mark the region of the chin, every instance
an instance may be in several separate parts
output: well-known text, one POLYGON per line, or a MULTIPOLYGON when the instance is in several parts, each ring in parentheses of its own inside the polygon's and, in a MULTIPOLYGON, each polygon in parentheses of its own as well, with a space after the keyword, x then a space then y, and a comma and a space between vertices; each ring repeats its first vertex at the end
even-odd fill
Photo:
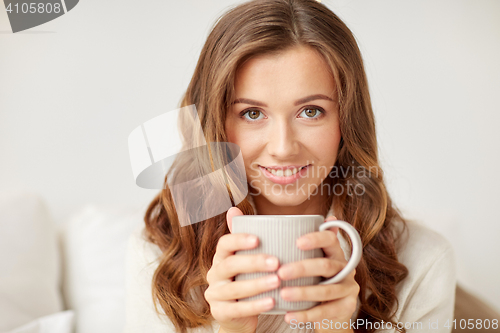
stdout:
POLYGON ((265 198, 274 205, 279 206, 297 206, 301 204, 305 201, 307 200, 307 196, 301 195, 292 195, 288 194, 276 195, 268 195, 262 194, 264 198, 265 198))

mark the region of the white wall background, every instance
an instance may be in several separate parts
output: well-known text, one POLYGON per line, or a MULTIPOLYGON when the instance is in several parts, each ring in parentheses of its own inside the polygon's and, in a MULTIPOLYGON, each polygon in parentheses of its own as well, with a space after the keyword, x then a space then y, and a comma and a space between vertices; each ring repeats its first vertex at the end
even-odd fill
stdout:
MULTIPOLYGON (((157 115, 177 108, 182 93, 187 86, 210 26, 225 9, 242 1, 170 1, 140 2, 128 0, 83 0, 71 11, 55 21, 12 35, 4 7, 0 5, 0 188, 5 189, 31 189, 45 196, 56 222, 62 223, 74 212, 86 203, 145 206, 157 191, 140 189, 134 184, 128 155, 127 136, 134 128, 157 115)), ((418 217, 423 223, 445 235, 455 247, 461 283, 500 309, 500 267, 498 259, 500 252, 500 221, 497 210, 500 199, 499 147, 500 139, 500 103, 498 99, 500 88, 500 2, 495 0, 348 1, 324 0, 327 5, 343 19, 356 35, 365 60, 376 116, 381 158, 392 198, 408 215, 418 217)))

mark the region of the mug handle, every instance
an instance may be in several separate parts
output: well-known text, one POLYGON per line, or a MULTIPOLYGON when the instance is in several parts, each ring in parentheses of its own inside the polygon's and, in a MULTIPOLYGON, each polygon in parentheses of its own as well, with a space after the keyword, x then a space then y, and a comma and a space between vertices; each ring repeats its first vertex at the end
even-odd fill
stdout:
POLYGON ((342 229, 347 232, 350 237, 353 247, 351 256, 347 264, 343 269, 330 279, 321 282, 318 284, 328 284, 337 283, 343 280, 358 264, 361 258, 362 252, 362 242, 360 237, 357 231, 352 225, 347 222, 343 221, 336 220, 334 221, 327 221, 320 225, 319 231, 323 231, 329 228, 334 227, 338 227, 342 229))

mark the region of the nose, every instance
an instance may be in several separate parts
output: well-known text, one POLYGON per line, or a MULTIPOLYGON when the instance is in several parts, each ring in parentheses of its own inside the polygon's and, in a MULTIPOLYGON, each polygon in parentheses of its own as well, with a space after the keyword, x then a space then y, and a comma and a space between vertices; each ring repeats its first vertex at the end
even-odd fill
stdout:
POLYGON ((299 150, 299 144, 297 134, 292 125, 289 121, 283 120, 277 120, 270 128, 270 133, 268 137, 267 150, 270 155, 274 157, 278 160, 290 160, 290 158, 298 154, 299 150))

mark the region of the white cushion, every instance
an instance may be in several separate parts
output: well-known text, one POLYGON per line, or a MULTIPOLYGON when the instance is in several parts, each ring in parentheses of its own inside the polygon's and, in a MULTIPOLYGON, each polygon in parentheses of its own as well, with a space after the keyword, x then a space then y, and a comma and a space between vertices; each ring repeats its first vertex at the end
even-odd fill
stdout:
POLYGON ((74 310, 68 310, 39 318, 23 326, 13 330, 7 333, 74 333, 74 310))
POLYGON ((127 241, 133 229, 143 222, 144 208, 114 207, 105 207, 89 205, 77 213, 66 223, 61 228, 65 266, 63 284, 63 293, 68 307, 76 311, 76 333, 118 333, 122 331, 125 320, 125 282, 127 241))
POLYGON ((57 246, 57 226, 51 219, 43 201, 37 194, 25 192, 1 192, 0 197, 0 332, 5 332, 21 326, 40 317, 64 310, 59 286, 60 282, 60 256, 57 246))

